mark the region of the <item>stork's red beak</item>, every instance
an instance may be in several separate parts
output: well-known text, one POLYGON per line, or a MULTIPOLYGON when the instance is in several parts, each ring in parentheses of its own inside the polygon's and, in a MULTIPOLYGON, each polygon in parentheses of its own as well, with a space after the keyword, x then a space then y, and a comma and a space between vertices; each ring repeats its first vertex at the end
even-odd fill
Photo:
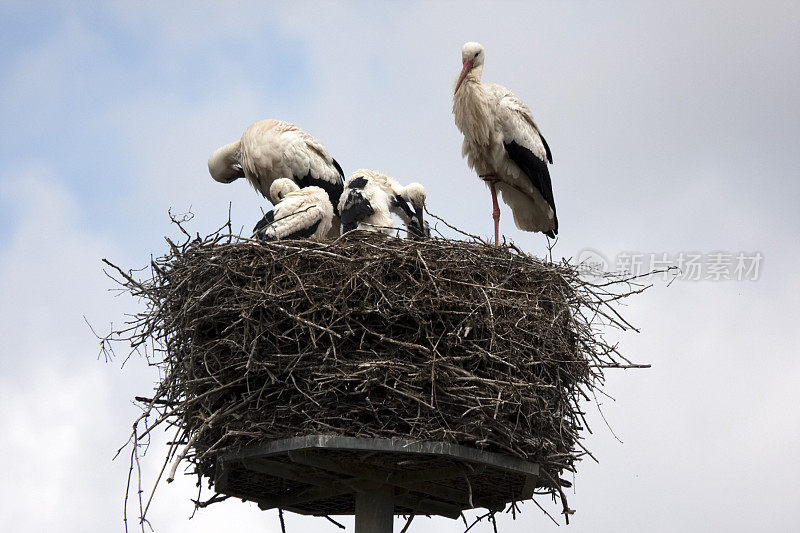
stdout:
POLYGON ((469 60, 464 60, 463 67, 458 79, 454 92, 454 95, 457 91, 468 73, 473 67, 473 63, 469 60))

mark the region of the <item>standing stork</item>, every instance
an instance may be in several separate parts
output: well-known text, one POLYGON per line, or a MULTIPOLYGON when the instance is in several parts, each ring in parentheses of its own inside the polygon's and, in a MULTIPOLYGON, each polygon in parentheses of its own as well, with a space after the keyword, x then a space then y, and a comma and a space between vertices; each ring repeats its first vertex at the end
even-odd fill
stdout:
POLYGON ((345 232, 355 228, 351 219, 361 220, 377 226, 391 226, 391 220, 386 212, 397 215, 407 227, 409 233, 413 238, 420 239, 430 236, 430 231, 423 218, 423 210, 426 199, 426 191, 420 183, 415 182, 403 186, 395 179, 385 174, 370 169, 361 169, 354 172, 345 183, 345 190, 340 201, 340 208, 345 232), (348 210, 347 220, 351 222, 345 224, 344 209, 348 210), (380 194, 373 191, 377 188, 381 190, 380 194), (375 220, 366 221, 369 216, 375 220))
POLYGON ((334 216, 333 207, 329 200, 328 193, 320 187, 312 186, 301 188, 292 180, 284 178, 279 178, 272 182, 269 192, 270 200, 275 204, 275 208, 264 215, 254 228, 254 237, 269 241, 276 240, 310 238, 316 240, 323 240, 328 234, 331 229, 334 216))
POLYGON ((453 98, 453 110, 456 125, 464 136, 462 155, 466 156, 469 164, 488 185, 492 195, 495 243, 499 242, 499 223, 500 211, 497 199, 497 190, 502 193, 503 201, 511 207, 516 226, 524 231, 542 232, 554 239, 558 231, 558 222, 547 162, 553 163, 550 148, 535 123, 530 109, 509 90, 497 84, 481 82, 484 59, 484 49, 479 43, 469 42, 462 47, 462 69, 456 83, 453 98))
MULTIPOLYGON (((340 166, 319 141, 293 124, 279 120, 270 119, 257 122, 248 127, 240 139, 219 148, 209 157, 208 166, 212 178, 218 182, 229 183, 244 176, 252 186, 265 197, 269 198, 270 187, 275 180, 282 178, 292 179, 299 187, 317 186, 327 192, 331 206, 337 206, 343 189, 344 174, 340 166)), ((334 235, 338 235, 339 221, 337 216, 333 223, 334 235)))

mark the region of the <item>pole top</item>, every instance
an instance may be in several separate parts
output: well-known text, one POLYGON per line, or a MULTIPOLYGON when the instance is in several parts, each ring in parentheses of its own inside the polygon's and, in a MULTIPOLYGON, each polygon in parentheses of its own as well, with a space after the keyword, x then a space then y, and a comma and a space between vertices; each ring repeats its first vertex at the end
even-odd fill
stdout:
POLYGON ((514 457, 444 442, 417 441, 397 438, 364 438, 322 435, 311 435, 270 441, 258 445, 222 452, 218 455, 215 490, 220 493, 255 502, 263 509, 278 508, 309 515, 328 515, 355 514, 358 494, 373 491, 378 487, 389 487, 394 501, 393 514, 415 514, 436 515, 457 518, 463 510, 479 507, 496 510, 504 508, 507 503, 530 498, 538 483, 539 465, 514 457))

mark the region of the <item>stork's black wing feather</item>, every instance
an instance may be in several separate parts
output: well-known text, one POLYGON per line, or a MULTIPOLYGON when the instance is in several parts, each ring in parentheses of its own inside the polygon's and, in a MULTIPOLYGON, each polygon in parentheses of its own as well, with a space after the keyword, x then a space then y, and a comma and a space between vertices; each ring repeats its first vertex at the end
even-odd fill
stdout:
POLYGON ((351 180, 348 185, 348 189, 361 189, 365 188, 369 181, 363 176, 358 176, 351 180))
POLYGON ((336 215, 339 215, 337 207, 344 187, 342 179, 339 179, 335 184, 326 180, 314 177, 309 170, 309 173, 302 177, 294 176, 294 181, 302 188, 310 186, 316 186, 322 188, 327 193, 336 215))
POLYGON ((332 158, 332 161, 334 166, 337 170, 339 174, 342 179, 343 182, 344 180, 344 173, 341 166, 339 164, 336 160, 332 158))
MULTIPOLYGON (((554 219, 554 229, 545 234, 554 239, 558 232, 558 222, 554 200, 551 180, 546 162, 538 157, 529 149, 516 143, 514 140, 508 143, 503 144, 510 158, 514 161, 530 180, 533 185, 541 194, 553 211, 554 219)), ((542 137, 549 158, 550 151, 542 137)))
POLYGON ((261 220, 257 223, 253 229, 253 233, 255 233, 259 230, 266 227, 274 221, 274 210, 270 210, 263 216, 261 220))
POLYGON ((540 138, 544 146, 546 154, 547 159, 550 164, 554 163, 553 162, 552 154, 548 144, 541 132, 538 132, 540 138))
POLYGON ((403 218, 405 223, 408 223, 410 219, 414 218, 414 212, 405 200, 401 196, 397 195, 393 195, 391 199, 391 206, 395 208, 399 208, 405 215, 403 218))
POLYGON ((343 232, 354 230, 357 226, 358 222, 373 214, 374 210, 369 201, 357 190, 348 189, 348 194, 341 215, 342 226, 343 232))

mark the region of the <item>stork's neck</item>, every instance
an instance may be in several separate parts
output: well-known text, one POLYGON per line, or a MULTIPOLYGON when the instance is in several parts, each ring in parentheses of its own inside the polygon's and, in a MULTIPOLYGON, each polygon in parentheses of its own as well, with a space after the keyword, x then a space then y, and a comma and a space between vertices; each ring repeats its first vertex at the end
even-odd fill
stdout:
POLYGON ((465 82, 469 82, 476 83, 480 84, 482 79, 482 71, 483 67, 482 66, 477 66, 472 68, 468 73, 465 79, 465 82))
POLYGON ((481 89, 482 71, 482 66, 478 66, 473 68, 468 72, 463 81, 456 95, 460 93, 470 92, 463 90, 470 88, 473 90, 477 89, 479 90, 481 89))
POLYGON ((453 111, 457 127, 464 135, 467 141, 484 145, 490 142, 493 126, 490 114, 490 94, 481 82, 482 67, 474 67, 467 75, 454 96, 453 111))

